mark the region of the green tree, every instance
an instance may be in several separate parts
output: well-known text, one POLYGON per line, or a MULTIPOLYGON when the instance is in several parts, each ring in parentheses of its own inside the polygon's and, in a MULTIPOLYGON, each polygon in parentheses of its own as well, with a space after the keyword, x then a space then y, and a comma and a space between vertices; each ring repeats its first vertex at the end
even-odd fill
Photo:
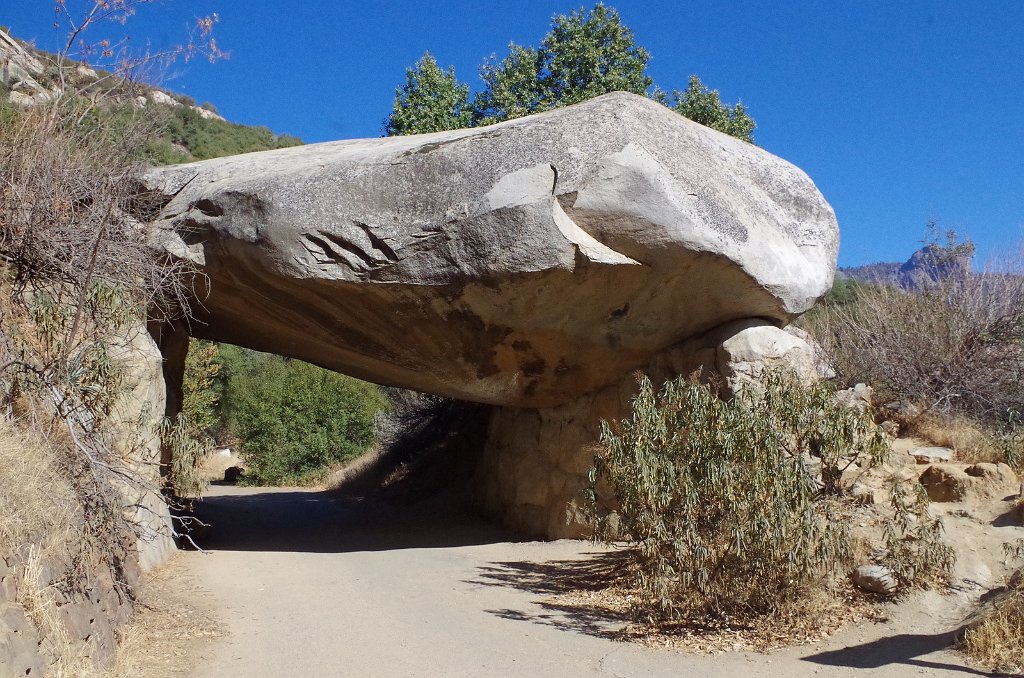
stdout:
POLYGON ((656 93, 655 97, 683 116, 708 127, 744 140, 753 144, 753 134, 756 124, 744 105, 739 102, 731 106, 722 102, 718 91, 709 89, 702 83, 697 75, 691 75, 687 89, 683 91, 673 91, 670 103, 665 93, 656 93))
MULTIPOLYGON (((577 103, 614 91, 624 91, 647 96, 655 84, 645 71, 650 54, 635 43, 632 31, 623 24, 617 10, 599 3, 589 11, 582 9, 554 17, 551 29, 537 48, 510 44, 508 55, 500 61, 493 57, 480 68, 484 89, 476 94, 471 106, 467 103, 469 88, 457 82, 453 69, 442 71, 428 53, 407 72, 407 83, 396 90, 394 109, 384 128, 389 135, 419 133, 490 124, 577 103)), ((742 103, 727 105, 722 102, 718 91, 708 89, 693 75, 686 90, 668 93, 655 87, 651 97, 692 120, 752 143, 755 123, 742 103)))
POLYGON ((387 403, 377 386, 296 360, 238 349, 227 351, 222 346, 222 355, 226 358, 223 371, 228 380, 223 400, 230 412, 232 427, 241 440, 241 452, 249 467, 247 476, 250 481, 262 484, 283 484, 317 479, 331 464, 360 455, 373 440, 374 418, 387 403))
POLYGON ((183 378, 181 414, 185 416, 197 436, 208 436, 218 422, 217 411, 219 395, 214 385, 221 367, 217 343, 192 339, 185 363, 185 370, 183 378))
POLYGON ((406 70, 406 83, 397 89, 392 113, 384 125, 387 136, 425 133, 465 128, 471 126, 471 112, 469 106, 469 86, 457 82, 453 66, 446 71, 441 69, 432 55, 428 52, 411 68, 406 70))
POLYGON ((622 23, 617 11, 600 3, 587 13, 582 9, 554 17, 551 29, 538 49, 511 44, 509 55, 499 63, 490 60, 480 69, 486 88, 474 101, 474 117, 479 124, 487 124, 581 102, 608 92, 625 91, 643 95, 653 86, 653 80, 645 73, 650 54, 643 48, 635 45, 632 31, 622 23))

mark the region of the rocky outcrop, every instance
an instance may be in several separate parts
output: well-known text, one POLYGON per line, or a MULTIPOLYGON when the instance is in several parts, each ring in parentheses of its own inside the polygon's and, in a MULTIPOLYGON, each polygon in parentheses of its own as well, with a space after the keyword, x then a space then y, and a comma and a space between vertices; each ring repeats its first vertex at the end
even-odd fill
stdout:
POLYGON ((969 243, 942 245, 935 243, 929 243, 913 253, 909 259, 902 263, 883 262, 841 269, 837 273, 837 278, 873 284, 882 284, 898 286, 908 290, 918 290, 932 286, 945 280, 961 279, 971 274, 971 263, 974 253, 974 246, 969 243))
POLYGON ((57 95, 56 90, 45 87, 40 82, 45 74, 44 63, 27 51, 24 47, 2 30, 0 31, 0 92, 5 93, 5 99, 19 106, 32 106, 52 101, 57 95))
POLYGON ((109 445, 125 463, 134 481, 124 481, 119 488, 122 498, 136 528, 139 566, 145 571, 163 562, 174 549, 170 516, 167 505, 160 493, 164 482, 160 472, 162 453, 160 423, 165 415, 167 391, 163 376, 163 356, 143 324, 128 329, 111 343, 110 357, 122 372, 121 395, 111 409, 107 425, 111 433, 109 445))
POLYGON ((594 442, 598 418, 624 412, 633 370, 665 364, 674 375, 705 364, 719 368, 732 386, 756 373, 756 365, 793 359, 813 372, 815 356, 802 340, 778 329, 814 304, 832 283, 838 239, 834 213, 803 172, 759 148, 698 125, 643 97, 616 92, 582 104, 489 127, 409 137, 336 142, 226 158, 154 170, 144 180, 158 207, 155 240, 167 253, 194 261, 205 276, 191 329, 195 335, 295 357, 368 380, 497 406, 485 459, 483 493, 515 524, 549 535, 564 534, 566 499, 574 494, 589 460, 581 447, 594 442))

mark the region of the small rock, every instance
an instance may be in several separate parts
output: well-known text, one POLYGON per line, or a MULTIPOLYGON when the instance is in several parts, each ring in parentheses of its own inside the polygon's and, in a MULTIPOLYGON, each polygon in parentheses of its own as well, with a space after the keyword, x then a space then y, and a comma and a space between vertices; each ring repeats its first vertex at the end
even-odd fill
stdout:
POLYGON ((20 606, 10 605, 0 605, 0 676, 23 676, 44 675, 46 663, 40 651, 41 642, 35 628, 20 606))
POLYGON ((1014 486, 1018 484, 1018 479, 1016 474, 1011 467, 1004 463, 991 463, 981 462, 973 465, 965 469, 965 473, 970 476, 991 482, 1008 484, 1014 486))
POLYGON ((887 436, 894 439, 898 437, 900 427, 897 422, 890 420, 885 420, 878 426, 887 436))
POLYGON ((861 565, 851 572, 851 579, 856 586, 868 592, 883 594, 892 594, 898 589, 898 582, 890 569, 880 565, 861 565))
POLYGON ((863 411, 871 406, 872 388, 863 383, 859 383, 851 388, 837 391, 835 395, 835 400, 840 404, 852 409, 863 411))
POLYGON ((850 490, 850 494, 855 503, 859 505, 873 505, 877 503, 877 497, 874 489, 860 483, 856 483, 850 490))
POLYGON ((919 481, 925 488, 930 499, 936 502, 957 502, 965 499, 971 484, 971 477, 955 466, 939 465, 931 465, 919 476, 919 481))
POLYGON ((885 404, 884 408, 905 420, 912 420, 921 416, 922 410, 916 405, 902 401, 893 401, 885 404))
POLYGON ((1009 579, 1007 586, 1011 589, 1018 589, 1024 587, 1024 569, 1017 570, 1009 579))
POLYGON ((908 452, 915 460, 919 464, 927 464, 949 462, 953 460, 954 453, 950 448, 940 447, 921 447, 912 449, 908 452))

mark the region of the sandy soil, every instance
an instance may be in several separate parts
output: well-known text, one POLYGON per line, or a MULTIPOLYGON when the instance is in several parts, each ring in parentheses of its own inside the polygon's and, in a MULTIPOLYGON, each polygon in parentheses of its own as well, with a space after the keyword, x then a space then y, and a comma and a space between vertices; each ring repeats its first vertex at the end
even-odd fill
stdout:
MULTIPOLYGON (((623 622, 576 607, 550 604, 551 596, 559 594, 557 573, 584 570, 605 552, 591 543, 570 541, 517 543, 496 528, 442 511, 406 510, 355 501, 318 491, 212 487, 203 506, 214 530, 204 544, 207 551, 182 554, 194 591, 222 620, 225 637, 192 651, 199 677, 438 676, 746 676, 925 676, 984 675, 947 648, 974 602, 989 583, 973 583, 978 576, 991 580, 997 574, 969 559, 959 573, 954 594, 922 593, 890 610, 888 619, 848 627, 824 642, 766 654, 734 652, 708 656, 618 642, 607 637, 623 622)), ((1007 532, 977 547, 987 552, 1007 532)))

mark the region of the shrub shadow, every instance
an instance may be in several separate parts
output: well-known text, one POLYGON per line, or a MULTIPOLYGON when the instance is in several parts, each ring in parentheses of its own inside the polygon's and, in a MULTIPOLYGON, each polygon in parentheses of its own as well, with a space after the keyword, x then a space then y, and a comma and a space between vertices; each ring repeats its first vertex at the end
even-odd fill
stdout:
POLYGON ((987 676, 992 674, 958 664, 923 659, 919 658, 936 652, 949 649, 955 642, 961 631, 956 630, 934 634, 902 634, 881 638, 877 640, 836 650, 825 651, 804 657, 802 661, 829 666, 871 670, 894 664, 905 665, 909 674, 911 668, 955 671, 972 675, 987 676))
MULTIPOLYGON (((539 596, 551 597, 576 592, 595 592, 606 588, 620 578, 623 566, 629 560, 626 552, 594 552, 584 554, 577 559, 541 562, 521 561, 499 562, 480 567, 478 576, 466 583, 485 586, 512 588, 539 596)), ((504 619, 542 624, 564 630, 608 639, 619 638, 622 626, 635 620, 631 614, 609 609, 599 604, 587 602, 582 598, 579 603, 544 600, 534 602, 536 610, 492 609, 485 611, 504 619)))

